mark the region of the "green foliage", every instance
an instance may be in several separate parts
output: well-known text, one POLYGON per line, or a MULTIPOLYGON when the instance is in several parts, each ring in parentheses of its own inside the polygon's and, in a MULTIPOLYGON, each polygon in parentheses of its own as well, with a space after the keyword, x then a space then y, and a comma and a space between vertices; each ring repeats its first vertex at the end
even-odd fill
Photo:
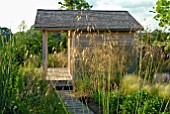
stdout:
POLYGON ((42 80, 42 76, 43 76, 42 72, 40 69, 36 69, 31 65, 33 64, 29 64, 28 67, 23 67, 25 68, 20 67, 19 71, 20 75, 21 78, 22 76, 22 80, 18 80, 21 82, 19 83, 20 87, 18 97, 14 102, 13 100, 13 104, 16 108, 17 109, 17 113, 23 114, 28 113, 28 114, 37 113, 45 114, 50 113, 50 114, 57 113, 66 113, 66 109, 65 111, 64 105, 60 99, 60 97, 57 93, 55 89, 51 87, 47 87, 47 85, 46 81, 42 80))
POLYGON ((48 36, 48 52, 51 54, 55 52, 66 52, 67 46, 67 40, 66 33, 49 33, 48 36))
POLYGON ((141 34, 140 39, 140 45, 138 45, 138 49, 140 53, 140 57, 139 64, 140 66, 139 71, 140 71, 142 76, 149 80, 153 79, 153 75, 158 72, 169 72, 170 68, 170 57, 169 59, 170 53, 170 49, 168 45, 170 41, 168 38, 167 40, 168 33, 164 32, 160 30, 156 30, 152 32, 145 31, 141 34))
MULTIPOLYGON (((13 35, 14 38, 17 46, 16 58, 19 63, 20 64, 24 65, 28 64, 29 61, 31 61, 36 64, 35 65, 36 67, 40 67, 42 63, 42 35, 41 31, 36 31, 33 26, 28 30, 25 33, 23 29, 26 27, 21 27, 26 25, 20 25, 21 31, 13 35)), ((67 42, 66 35, 65 33, 49 33, 48 38, 48 53, 51 54, 55 52, 61 52, 66 51, 67 46, 67 42)))
POLYGON ((20 79, 20 77, 18 77, 18 63, 15 57, 16 57, 17 48, 13 38, 12 38, 7 42, 3 40, 5 40, 2 36, 0 40, 0 42, 3 44, 0 50, 0 82, 1 80, 0 89, 0 113, 10 113, 14 111, 15 110, 13 106, 12 105, 12 101, 15 101, 18 97, 19 91, 19 87, 18 83, 20 79))
POLYGON ((102 92, 103 91, 99 90, 98 91, 93 93, 92 97, 95 102, 99 103, 100 106, 102 103, 102 92))
POLYGON ((143 33, 141 33, 141 41, 145 43, 147 46, 147 44, 151 45, 160 46, 165 46, 167 41, 170 41, 170 40, 167 39, 167 38, 169 34, 161 30, 155 29, 155 30, 151 32, 149 31, 143 31, 143 33))
POLYGON ((40 31, 36 31, 33 29, 33 25, 28 31, 24 33, 25 35, 25 37, 23 43, 25 44, 26 48, 29 53, 28 55, 32 55, 30 54, 34 55, 33 54, 37 55, 41 53, 42 53, 42 33, 40 31))
MULTIPOLYGON (((5 42, 9 41, 12 35, 12 34, 11 30, 5 27, 1 28, 0 26, 0 38, 4 38, 4 42, 5 42)), ((3 43, 0 43, 0 48, 2 44, 3 43)))
POLYGON ((24 114, 41 113, 39 114, 56 113, 63 114, 67 113, 63 103, 55 90, 51 88, 47 88, 47 83, 44 81, 42 81, 42 73, 39 69, 35 68, 35 61, 40 59, 35 56, 36 54, 37 56, 40 52, 36 49, 39 47, 40 43, 38 38, 42 39, 42 38, 38 36, 41 36, 41 34, 37 33, 31 29, 26 32, 25 32, 21 29, 22 31, 15 34, 7 41, 6 42, 5 36, 1 35, 0 38, 0 45, 1 43, 0 52, 0 83, 1 81, 0 88, 0 113, 5 114, 24 114))
MULTIPOLYGON (((112 114, 136 114, 134 113, 141 114, 149 114, 166 113, 170 113, 170 106, 169 101, 167 101, 163 99, 156 96, 150 96, 150 94, 145 90, 139 90, 137 91, 127 95, 122 94, 120 91, 110 92, 109 109, 109 113, 112 114)), ((101 104, 105 101, 103 101, 104 94, 101 92, 94 93, 93 98, 93 99, 100 104, 101 104)))
POLYGON ((166 105, 164 102, 164 100, 160 98, 156 97, 151 97, 151 98, 145 101, 144 104, 144 106, 139 110, 143 113, 151 114, 155 114, 163 112, 170 112, 166 109, 169 109, 165 107, 166 105))
POLYGON ((92 81, 89 77, 89 75, 86 75, 88 74, 83 72, 81 78, 79 78, 79 79, 76 83, 76 91, 77 91, 81 94, 89 95, 90 94, 92 89, 93 89, 93 87, 91 83, 92 81))
POLYGON ((159 26, 163 27, 170 26, 170 19, 169 21, 170 17, 170 1, 168 0, 158 0, 156 3, 156 7, 154 8, 157 14, 156 15, 154 18, 158 20, 159 20, 159 26))
POLYGON ((84 0, 64 0, 64 3, 60 2, 57 3, 61 5, 60 9, 61 7, 61 9, 72 10, 89 10, 94 6, 90 5, 89 4, 89 3, 84 0))
POLYGON ((132 114, 136 113, 140 110, 142 110, 139 108, 143 107, 144 102, 148 100, 148 96, 149 97, 147 92, 143 90, 139 90, 139 91, 132 93, 126 96, 126 97, 121 106, 121 108, 123 112, 123 113, 132 114))
POLYGON ((19 67, 18 63, 15 59, 15 54, 17 47, 11 47, 10 45, 9 49, 6 43, 5 48, 6 49, 2 48, 1 52, 0 50, 1 53, 0 70, 1 75, 0 80, 3 84, 0 84, 0 103, 1 101, 0 108, 0 113, 4 114, 9 113, 11 114, 16 113, 23 114, 28 113, 26 114, 39 113, 43 114, 52 113, 59 113, 63 114, 67 112, 66 111, 63 104, 55 90, 56 89, 47 88, 47 86, 46 82, 41 80, 42 78, 42 73, 39 69, 35 69, 33 64, 28 64, 28 67, 19 67))
POLYGON ((120 103, 121 104, 122 104, 125 98, 123 94, 121 92, 117 91, 118 92, 111 92, 110 97, 110 102, 109 100, 110 108, 110 113, 115 114, 117 114, 122 111, 120 103))
POLYGON ((28 64, 26 62, 28 58, 32 57, 34 55, 39 55, 37 56, 42 57, 40 56, 42 53, 41 54, 42 50, 41 52, 42 46, 42 36, 40 32, 35 32, 33 29, 33 27, 31 27, 30 30, 29 30, 26 32, 24 32, 24 30, 20 32, 14 34, 13 37, 15 40, 17 47, 16 58, 20 65, 23 65, 28 64))
MULTIPOLYGON (((170 27, 170 0, 158 0, 156 3, 156 7, 154 7, 155 12, 153 12, 157 14, 156 15, 154 18, 159 21, 159 25, 160 27, 164 27, 166 29, 170 27)), ((166 39, 168 40, 168 41, 165 48, 166 50, 170 49, 170 40, 169 42, 170 38, 170 35, 168 35, 166 39)))

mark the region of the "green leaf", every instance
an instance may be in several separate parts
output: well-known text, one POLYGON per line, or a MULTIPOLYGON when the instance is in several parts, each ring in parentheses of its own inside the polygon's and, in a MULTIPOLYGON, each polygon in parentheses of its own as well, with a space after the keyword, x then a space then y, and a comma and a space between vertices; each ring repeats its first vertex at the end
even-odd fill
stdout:
POLYGON ((62 5, 62 3, 60 2, 57 3, 62 5))
POLYGON ((169 37, 168 35, 167 40, 170 40, 170 36, 169 37))

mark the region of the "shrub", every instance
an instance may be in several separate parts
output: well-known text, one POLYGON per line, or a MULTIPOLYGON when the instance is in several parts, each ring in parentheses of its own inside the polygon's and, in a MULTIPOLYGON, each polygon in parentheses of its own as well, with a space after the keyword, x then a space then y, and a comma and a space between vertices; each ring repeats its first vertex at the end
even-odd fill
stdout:
POLYGON ((30 65, 29 67, 25 68, 26 67, 22 68, 22 67, 19 69, 20 73, 23 78, 22 83, 22 89, 20 89, 19 96, 17 100, 17 109, 21 114, 24 113, 39 113, 43 114, 52 113, 67 113, 65 108, 64 105, 60 99, 60 97, 56 91, 55 88, 49 87, 47 87, 47 82, 44 80, 42 80, 43 73, 42 72, 40 69, 36 69, 30 65))
MULTIPOLYGON (((112 114, 136 114, 134 113, 141 114, 146 113, 150 114, 165 113, 170 113, 170 105, 168 100, 164 100, 163 98, 159 98, 158 96, 152 96, 145 90, 139 90, 137 91, 127 95, 122 94, 120 91, 115 91, 110 92, 109 109, 109 113, 112 114)), ((94 101, 98 103, 102 106, 103 102, 107 102, 105 101, 106 99, 104 93, 101 91, 99 91, 95 93, 94 92, 93 97, 94 101)))
POLYGON ((163 99, 160 98, 155 96, 156 97, 151 97, 145 101, 144 102, 143 108, 142 106, 140 109, 140 113, 155 114, 160 113, 165 111, 166 113, 167 111, 167 109, 165 109, 166 104, 165 104, 163 99))
POLYGON ((113 114, 117 114, 121 112, 122 112, 121 105, 122 105, 124 100, 125 100, 125 96, 120 92, 119 91, 115 92, 111 92, 110 97, 109 105, 110 103, 109 107, 110 105, 110 113, 113 114))
MULTIPOLYGON (((123 101, 125 98, 125 97, 122 93, 118 91, 114 92, 112 92, 114 91, 110 92, 109 105, 109 113, 113 114, 117 114, 122 111, 121 106, 123 102, 123 101)), ((105 107, 103 106, 107 104, 105 104, 106 102, 106 95, 100 90, 97 92, 93 93, 93 98, 95 102, 99 103, 99 105, 103 107, 104 109, 105 107)))
POLYGON ((92 97, 95 102, 99 103, 99 105, 102 105, 102 99, 103 95, 102 97, 102 92, 103 91, 99 90, 98 91, 93 93, 92 97))
POLYGON ((121 106, 122 112, 122 113, 126 113, 131 114, 137 113, 141 106, 142 107, 144 105, 144 101, 146 101, 148 99, 149 95, 145 90, 141 90, 137 91, 126 96, 126 97, 121 106))

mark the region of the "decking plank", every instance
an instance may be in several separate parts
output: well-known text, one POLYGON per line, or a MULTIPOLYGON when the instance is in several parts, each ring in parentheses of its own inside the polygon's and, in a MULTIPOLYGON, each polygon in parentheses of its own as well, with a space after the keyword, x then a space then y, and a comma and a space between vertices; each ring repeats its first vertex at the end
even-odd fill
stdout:
POLYGON ((93 111, 92 111, 88 108, 89 107, 85 105, 81 102, 79 101, 81 100, 76 99, 75 95, 72 94, 72 91, 66 90, 61 90, 57 92, 59 93, 59 94, 65 104, 68 111, 71 111, 71 114, 94 114, 93 111))

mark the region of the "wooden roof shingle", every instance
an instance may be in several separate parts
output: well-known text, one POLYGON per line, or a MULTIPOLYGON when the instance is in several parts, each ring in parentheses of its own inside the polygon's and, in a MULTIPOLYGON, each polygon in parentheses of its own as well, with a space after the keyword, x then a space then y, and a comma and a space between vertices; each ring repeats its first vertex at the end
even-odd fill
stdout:
POLYGON ((86 30, 90 27, 95 29, 96 30, 113 30, 126 31, 135 30, 133 31, 139 30, 143 30, 143 28, 140 23, 139 23, 126 11, 116 11, 88 10, 81 10, 83 11, 77 10, 48 10, 38 9, 37 12, 35 23, 35 29, 40 30, 74 30, 78 29, 82 30, 86 30))

